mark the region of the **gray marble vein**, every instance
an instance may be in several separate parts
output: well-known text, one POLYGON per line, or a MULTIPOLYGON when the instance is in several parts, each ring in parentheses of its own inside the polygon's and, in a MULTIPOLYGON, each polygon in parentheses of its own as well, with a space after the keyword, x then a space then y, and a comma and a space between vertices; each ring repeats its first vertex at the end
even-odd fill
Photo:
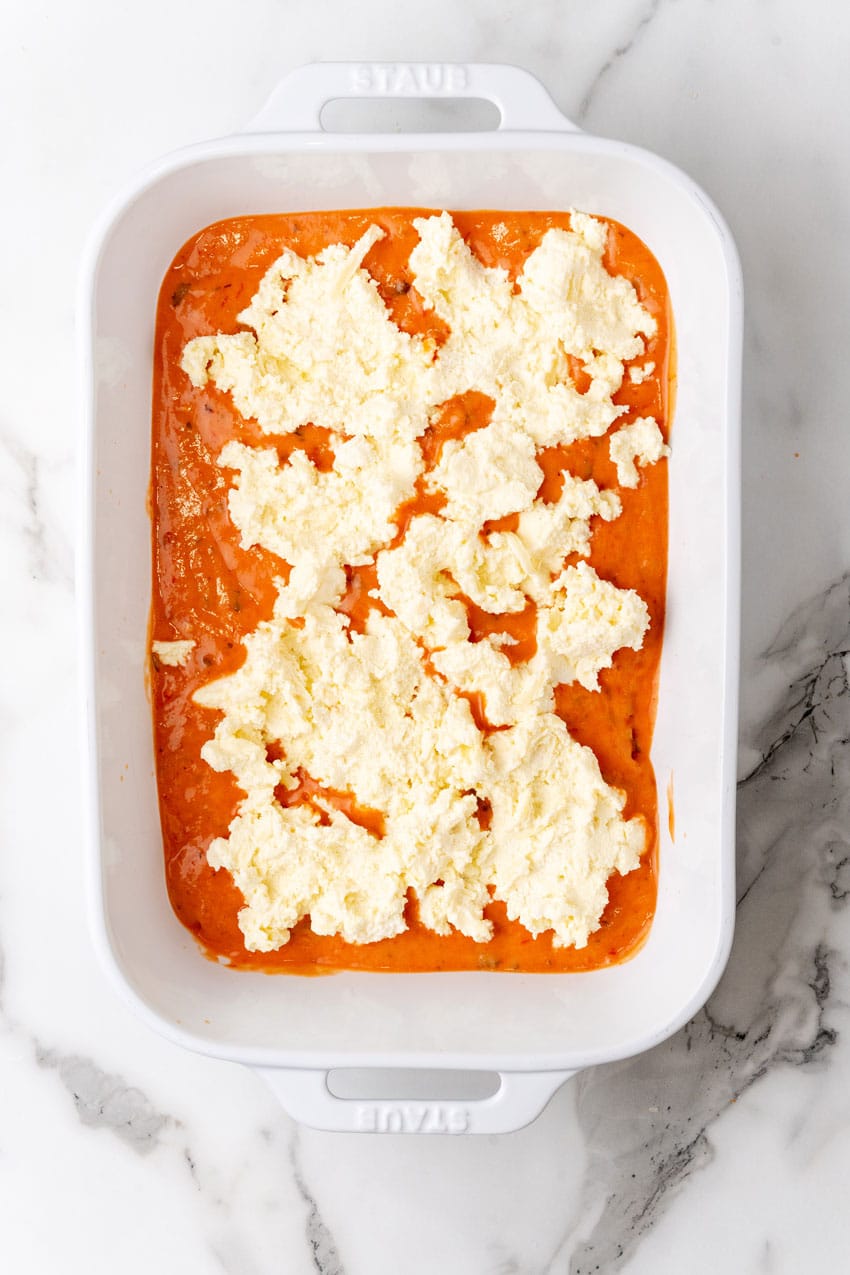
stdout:
MULTIPOLYGON (((105 1071, 91 1058, 49 1047, 6 1010, 3 995, 5 988, 5 953, 0 945, 0 1024, 11 1037, 27 1041, 37 1066, 48 1072, 56 1074, 72 1098, 76 1114, 83 1125, 92 1128, 105 1128, 144 1156, 160 1144, 162 1133, 169 1127, 175 1127, 180 1123, 173 1117, 157 1110, 147 1095, 137 1087, 129 1085, 121 1076, 105 1071)), ((187 1150, 186 1157, 191 1170, 194 1166, 187 1150)))
MULTIPOLYGON (((0 457, 4 458, 0 471, 0 486, 5 514, 18 536, 18 546, 22 549, 27 572, 32 579, 70 585, 72 581, 71 553, 66 538, 55 530, 53 519, 49 517, 45 495, 45 474, 49 464, 39 451, 22 443, 18 438, 4 431, 0 436, 0 457)), ((60 462, 50 469, 62 467, 60 462)))
POLYGON ((661 0, 651 0, 630 32, 622 42, 618 44, 592 79, 581 100, 576 115, 577 122, 585 120, 600 86, 615 65, 631 52, 655 18, 660 6, 661 0))
POLYGON ((40 1067, 55 1070, 73 1100, 78 1116, 84 1125, 108 1129, 141 1154, 148 1154, 158 1145, 162 1131, 175 1121, 170 1117, 156 1110, 148 1097, 139 1089, 129 1085, 119 1076, 105 1072, 90 1059, 78 1055, 66 1054, 36 1046, 36 1060, 40 1067))
POLYGON ((3 437, 0 441, 3 450, 11 461, 18 475, 18 484, 21 489, 20 498, 23 509, 21 527, 27 548, 28 567, 32 575, 37 578, 44 576, 46 565, 46 530, 40 507, 39 459, 35 452, 24 447, 13 437, 3 437))
POLYGON ((296 1127, 293 1134, 289 1149, 291 1174, 299 1195, 307 1207, 306 1237, 313 1265, 318 1275, 346 1275, 332 1234, 322 1216, 314 1196, 308 1188, 301 1166, 299 1135, 296 1127))
POLYGON ((850 692, 847 673, 850 656, 850 584, 846 578, 796 610, 765 657, 787 673, 786 692, 765 721, 759 742, 760 762, 740 784, 738 830, 739 902, 735 943, 727 972, 705 1008, 678 1034, 645 1056, 589 1071, 579 1078, 578 1113, 590 1153, 580 1216, 597 1220, 567 1255, 566 1240, 544 1269, 578 1275, 620 1270, 690 1177, 712 1160, 711 1127, 751 1085, 778 1067, 820 1068, 836 1041, 833 965, 839 961, 840 916, 850 880, 850 692))

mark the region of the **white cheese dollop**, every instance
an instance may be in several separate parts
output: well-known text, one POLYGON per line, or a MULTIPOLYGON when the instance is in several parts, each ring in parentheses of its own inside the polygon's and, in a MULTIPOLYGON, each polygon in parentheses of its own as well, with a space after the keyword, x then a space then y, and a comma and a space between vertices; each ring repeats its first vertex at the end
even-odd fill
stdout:
POLYGON ((663 437, 656 421, 650 418, 639 418, 632 423, 621 427, 611 437, 609 448, 611 459, 617 466, 618 480, 621 486, 632 489, 638 485, 639 475, 635 462, 639 461, 644 465, 652 464, 670 455, 670 449, 664 442, 663 437))
POLYGON ((640 366, 634 365, 629 368, 629 378, 632 383, 637 384, 641 384, 649 378, 653 373, 655 369, 655 363, 651 361, 647 361, 644 365, 640 366))
POLYGON ((151 649, 160 664, 172 667, 177 667, 185 665, 191 653, 195 649, 196 643, 192 640, 176 640, 162 641, 154 640, 151 649))

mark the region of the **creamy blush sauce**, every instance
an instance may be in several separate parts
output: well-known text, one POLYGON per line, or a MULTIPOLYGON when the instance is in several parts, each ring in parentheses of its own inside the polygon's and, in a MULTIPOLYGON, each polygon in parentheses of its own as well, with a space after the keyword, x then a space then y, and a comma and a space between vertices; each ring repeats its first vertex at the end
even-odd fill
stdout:
MULTIPOLYGON (((652 620, 640 651, 619 650, 595 693, 575 684, 556 688, 556 709, 574 738, 595 752, 605 782, 626 792, 625 819, 641 815, 647 824, 647 847, 637 870, 608 880, 609 901, 599 927, 583 949, 553 947, 551 931, 535 938, 495 900, 485 910, 495 929, 491 940, 483 944, 457 933, 441 937, 419 923, 415 896, 408 899, 406 933, 363 946, 312 933, 306 917, 279 951, 247 952, 236 918, 245 901, 227 871, 211 869, 205 855, 212 839, 226 836, 243 794, 230 773, 216 773, 201 758, 201 747, 213 734, 219 714, 192 702, 198 687, 239 667, 246 656, 242 640, 273 612, 276 578, 287 575, 281 559, 259 548, 243 549, 227 508, 230 479, 215 461, 228 440, 277 448, 281 461, 300 448, 322 469, 333 465, 326 431, 307 424, 294 435, 271 437, 238 413, 229 396, 210 385, 195 389, 179 366, 183 347, 193 336, 240 330, 236 316, 250 301, 267 269, 286 247, 306 257, 337 241, 351 245, 373 223, 387 231, 365 260, 394 322, 408 333, 446 335, 441 320, 425 309, 410 282, 408 256, 419 239, 412 223, 419 208, 238 217, 209 227, 184 244, 165 276, 158 301, 154 363, 152 465, 153 555, 152 638, 191 638, 197 645, 185 666, 168 666, 153 654, 153 709, 157 772, 167 887, 173 909, 209 956, 243 968, 306 973, 351 969, 410 971, 481 969, 532 972, 585 971, 618 962, 634 954, 648 935, 656 902, 658 823, 656 785, 650 755, 664 617, 667 547, 667 461, 644 467, 636 489, 620 488, 609 452, 610 435, 545 450, 536 457, 545 475, 540 497, 557 500, 565 470, 619 492, 623 513, 610 523, 593 517, 589 563, 601 577, 644 598, 652 620)), ((672 326, 667 289, 660 267, 642 241, 617 222, 609 221, 605 268, 628 279, 658 327, 634 365, 655 364, 651 375, 634 382, 627 372, 614 401, 631 416, 653 416, 667 439, 672 398, 672 326)), ((568 213, 452 212, 464 240, 485 265, 503 267, 514 279, 550 227, 570 228, 568 213)), ((437 461, 443 444, 486 424, 491 402, 471 392, 447 403, 420 443, 429 466, 437 461)), ((518 642, 503 649, 513 663, 530 658, 535 648, 535 607, 510 615, 490 615, 467 602, 472 635, 509 632, 518 642)), ((358 630, 374 605, 375 567, 348 570, 348 589, 340 607, 358 630)), ((322 797, 380 836, 382 814, 358 807, 351 794, 321 789, 322 797)), ((438 511, 442 498, 423 491, 396 514, 400 537, 416 513, 438 511)), ((310 800, 318 787, 306 776, 295 791, 278 790, 286 804, 310 800)), ((486 729, 485 707, 475 695, 468 697, 478 725, 486 729)), ((487 528, 513 530, 516 514, 487 528)), ((577 390, 583 391, 581 368, 572 368, 577 390)))

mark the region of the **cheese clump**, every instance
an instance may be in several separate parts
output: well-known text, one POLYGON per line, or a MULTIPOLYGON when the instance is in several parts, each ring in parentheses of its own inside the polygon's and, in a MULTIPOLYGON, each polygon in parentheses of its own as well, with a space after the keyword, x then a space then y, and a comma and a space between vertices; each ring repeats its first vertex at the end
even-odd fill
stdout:
MULTIPOLYGON (((540 500, 539 449, 605 434, 624 410, 613 402, 628 362, 641 354, 656 325, 628 281, 604 269, 605 225, 574 211, 570 230, 549 229, 513 284, 506 271, 483 266, 445 213, 415 220, 419 240, 408 260, 417 293, 449 328, 444 342, 406 334, 393 321, 364 262, 385 232, 372 225, 351 248, 336 243, 308 260, 284 251, 239 319, 248 331, 198 337, 186 344, 181 366, 197 388, 210 381, 271 436, 290 433, 309 423, 330 430, 334 464, 322 471, 300 450, 281 463, 276 448, 229 442, 217 459, 234 474, 228 509, 245 548, 260 545, 290 565, 272 616, 245 639, 246 661, 237 672, 201 687, 194 699, 223 715, 201 755, 213 769, 232 772, 245 795, 227 835, 212 842, 207 859, 230 872, 246 901, 238 919, 249 950, 274 950, 305 915, 315 932, 365 944, 403 932, 408 891, 416 892, 422 922, 441 935, 456 930, 482 943, 492 934, 484 911, 493 894, 533 935, 551 929, 556 944, 584 946, 605 908, 608 876, 636 868, 646 839, 642 819, 623 819, 624 794, 604 782, 593 751, 575 742, 554 710, 554 687, 573 681, 594 692, 618 649, 640 649, 650 617, 638 594, 603 580, 586 561, 564 568, 566 556, 589 557, 594 517, 609 522, 622 512, 619 495, 566 472, 557 501, 540 500), (429 470, 419 441, 445 402, 474 390, 494 401, 489 424, 447 443, 429 470), (495 616, 536 608, 536 653, 514 664, 501 648, 515 643, 507 632, 472 641, 464 598, 495 616), (346 588, 345 567, 376 565, 376 604, 360 633, 335 609, 346 588), (400 539, 395 516, 421 485, 444 501, 438 512, 414 515, 400 539), (382 822, 380 833, 343 813, 333 794, 343 791, 382 822), (288 802, 305 774, 319 787, 309 801, 288 802), (480 730, 469 706, 479 696, 493 731, 480 730), (579 394, 569 372, 575 359, 590 381, 579 394), (514 514, 515 531, 487 531, 485 524, 514 514)), ((630 486, 634 459, 666 454, 636 424, 619 429, 610 444, 622 486, 630 486)))
POLYGON ((491 925, 483 916, 492 883, 510 913, 533 933, 552 928, 558 943, 584 943, 605 902, 607 876, 636 867, 645 837, 642 822, 621 819, 624 796, 604 783, 593 751, 576 743, 553 712, 527 716, 515 727, 484 738, 474 723, 467 701, 425 671, 418 647, 400 620, 372 612, 365 633, 348 633, 345 619, 328 607, 316 607, 299 630, 278 614, 246 639, 247 659, 237 672, 196 691, 196 701, 225 714, 202 755, 217 770, 231 770, 247 794, 226 838, 211 843, 209 863, 230 870, 247 903, 239 918, 249 949, 269 951, 286 942, 292 925, 309 913, 313 930, 362 944, 403 932, 407 889, 417 890, 424 922, 440 934, 455 928, 481 942, 491 937, 491 925), (323 788, 354 791, 361 806, 382 810, 385 835, 375 836, 328 805, 283 807, 275 797, 276 788, 294 786, 298 770, 307 771, 323 788), (489 801, 494 816, 486 832, 476 818, 479 800, 489 801), (267 743, 285 740, 285 760, 268 761, 267 743))
POLYGON ((179 667, 185 665, 196 644, 194 640, 154 640, 151 645, 152 652, 160 664, 172 667, 179 667))
POLYGON ((639 418, 632 423, 621 427, 611 437, 609 448, 611 459, 617 466, 618 480, 622 487, 633 488, 639 484, 639 474, 635 462, 639 461, 644 465, 653 464, 670 454, 670 449, 664 442, 661 432, 654 418, 639 418))

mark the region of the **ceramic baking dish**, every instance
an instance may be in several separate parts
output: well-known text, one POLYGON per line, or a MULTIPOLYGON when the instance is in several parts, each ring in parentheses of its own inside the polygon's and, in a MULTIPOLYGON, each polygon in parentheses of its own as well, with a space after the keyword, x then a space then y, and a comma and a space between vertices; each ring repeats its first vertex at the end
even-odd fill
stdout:
POLYGON ((734 902, 734 795, 739 597, 739 412, 742 293, 737 253, 720 215, 697 186, 669 163, 629 145, 584 134, 562 117, 537 80, 508 66, 317 64, 287 76, 245 134, 192 146, 155 164, 112 204, 93 237, 84 271, 80 308, 85 404, 84 512, 79 580, 85 699, 89 877, 93 931, 98 950, 121 992, 150 1025, 183 1046, 263 1071, 292 1115, 319 1128, 389 1131, 506 1131, 533 1119, 565 1078, 580 1068, 634 1054, 660 1043, 699 1009, 717 982, 730 950, 734 902), (678 388, 670 477, 669 603, 654 748, 662 829, 658 910, 648 941, 632 960, 609 970, 559 975, 345 973, 319 978, 234 972, 206 959, 170 910, 164 882, 145 670, 150 583, 149 468, 152 340, 158 287, 175 250, 201 226, 239 214, 386 205, 518 209, 577 208, 623 221, 649 245, 666 272, 678 333, 678 388), (358 97, 474 98, 497 104, 500 128, 481 133, 333 134, 322 130, 320 111, 331 100, 358 97), (434 1099, 426 1085, 423 1097, 390 1100, 403 1068, 437 1072, 498 1073, 498 1090, 482 1100, 434 1099), (371 1097, 344 1098, 327 1087, 329 1069, 368 1069, 371 1097), (666 819, 670 786, 675 799, 675 840, 666 819))

